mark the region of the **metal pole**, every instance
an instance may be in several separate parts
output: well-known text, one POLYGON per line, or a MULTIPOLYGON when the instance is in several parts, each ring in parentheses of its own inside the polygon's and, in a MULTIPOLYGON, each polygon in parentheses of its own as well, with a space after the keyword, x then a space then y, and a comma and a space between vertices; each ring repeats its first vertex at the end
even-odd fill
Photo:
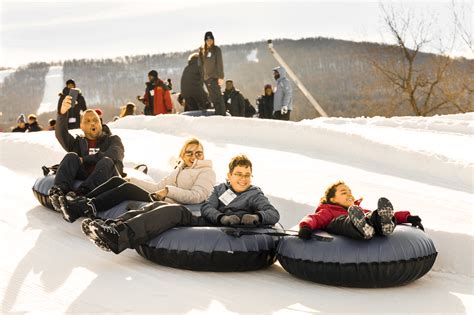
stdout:
POLYGON ((328 115, 305 87, 301 81, 299 80, 295 74, 282 58, 274 48, 273 45, 272 40, 268 40, 268 46, 270 51, 279 64, 286 69, 287 73, 297 86, 302 92, 322 117, 328 117, 328 115))

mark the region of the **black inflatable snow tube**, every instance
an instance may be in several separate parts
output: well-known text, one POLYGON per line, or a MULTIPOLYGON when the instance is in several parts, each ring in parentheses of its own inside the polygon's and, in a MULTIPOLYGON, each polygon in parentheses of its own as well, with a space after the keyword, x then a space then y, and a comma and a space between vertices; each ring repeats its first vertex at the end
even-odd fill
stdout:
MULTIPOLYGON (((42 205, 51 209, 53 209, 51 202, 50 202, 48 193, 50 188, 54 185, 54 181, 55 175, 46 175, 48 176, 41 177, 36 180, 32 188, 33 192, 33 193, 38 200, 42 205)), ((78 188, 82 181, 76 180, 74 183, 74 188, 78 188)))
POLYGON ((275 231, 271 229, 259 228, 250 229, 257 234, 236 236, 227 234, 234 228, 224 227, 178 227, 167 231, 145 244, 140 245, 136 249, 139 254, 145 258, 161 265, 182 269, 201 271, 216 271, 220 272, 241 271, 247 271, 261 269, 269 266, 276 261, 276 250, 278 237, 258 233, 275 231))
POLYGON ((422 231, 407 225, 398 225, 393 234, 387 237, 377 236, 369 241, 354 240, 346 237, 334 235, 332 241, 323 241, 314 239, 308 240, 303 240, 293 237, 287 237, 280 241, 277 252, 277 258, 284 269, 294 276, 319 283, 338 286, 370 288, 400 286, 420 278, 431 269, 437 256, 435 247, 431 239, 422 231))

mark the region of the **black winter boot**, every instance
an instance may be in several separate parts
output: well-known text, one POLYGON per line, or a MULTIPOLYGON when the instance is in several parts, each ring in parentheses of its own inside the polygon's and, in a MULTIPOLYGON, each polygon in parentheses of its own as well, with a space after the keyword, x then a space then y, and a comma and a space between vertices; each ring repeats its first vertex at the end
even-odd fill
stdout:
POLYGON ((60 196, 59 198, 60 208, 62 213, 65 220, 71 223, 83 216, 94 216, 96 212, 93 203, 87 198, 82 196, 75 199, 69 199, 65 196, 60 196))
POLYGON ((377 212, 380 219, 380 229, 383 235, 391 235, 395 228, 394 217, 394 212, 393 207, 390 201, 386 198, 383 197, 378 200, 378 207, 376 211, 377 212))
POLYGON ((48 192, 49 198, 54 210, 60 212, 61 212, 61 209, 59 201, 59 197, 65 195, 64 191, 57 185, 55 185, 51 187, 48 192))
MULTIPOLYGON (((101 223, 95 220, 90 223, 91 230, 96 234, 100 241, 106 244, 107 248, 116 254, 118 254, 127 248, 123 244, 121 237, 123 238, 127 233, 128 231, 126 224, 119 222, 120 223, 109 222, 105 222, 101 223)), ((102 249, 107 250, 105 249, 101 247, 102 249)))
POLYGON ((369 223, 365 215, 365 214, 361 208, 355 205, 349 207, 348 212, 349 219, 359 232, 363 235, 364 239, 370 239, 374 236, 375 232, 374 229, 369 223))

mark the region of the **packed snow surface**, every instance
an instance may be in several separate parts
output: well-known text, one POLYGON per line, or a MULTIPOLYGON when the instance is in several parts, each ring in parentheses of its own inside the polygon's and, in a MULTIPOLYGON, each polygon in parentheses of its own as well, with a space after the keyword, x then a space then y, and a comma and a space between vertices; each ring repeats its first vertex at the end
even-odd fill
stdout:
POLYGON ((473 174, 474 114, 421 117, 370 118, 322 118, 298 123, 226 117, 191 117, 172 115, 153 117, 127 117, 109 125, 114 133, 120 135, 126 148, 125 164, 129 167, 144 162, 151 168, 149 174, 157 180, 172 169, 172 162, 186 138, 196 136, 203 140, 206 158, 213 161, 219 182, 225 180, 229 158, 240 153, 247 154, 253 163, 253 183, 259 186, 280 211, 282 224, 290 229, 306 214, 313 212, 326 187, 337 180, 345 180, 357 197, 364 197, 363 207, 374 209, 380 196, 389 198, 397 210, 407 210, 421 216, 428 235, 432 238, 439 253, 432 271, 419 280, 403 287, 384 289, 355 289, 325 286, 297 279, 286 273, 278 263, 265 270, 242 273, 215 273, 186 271, 163 267, 147 261, 131 250, 115 255, 98 250, 80 233, 80 221, 68 224, 58 214, 39 205, 30 190, 35 180, 42 175, 41 166, 58 163, 64 154, 51 131, 25 134, 0 133, 0 197, 2 201, 0 225, 0 242, 3 252, 0 267, 1 313, 13 312, 148 313, 292 313, 338 313, 347 312, 370 313, 473 313, 473 257, 473 174))

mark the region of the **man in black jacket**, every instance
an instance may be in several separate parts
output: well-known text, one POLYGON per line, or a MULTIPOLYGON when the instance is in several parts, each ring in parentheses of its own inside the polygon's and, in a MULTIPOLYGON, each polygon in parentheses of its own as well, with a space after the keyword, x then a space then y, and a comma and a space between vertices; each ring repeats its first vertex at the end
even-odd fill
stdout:
POLYGON ((202 66, 198 53, 194 53, 189 56, 188 60, 188 64, 183 71, 181 79, 181 94, 185 101, 185 107, 184 111, 207 110, 210 106, 208 96, 203 87, 204 83, 203 77, 202 66))
POLYGON ((68 152, 61 162, 57 171, 53 187, 49 190, 49 195, 53 206, 56 210, 60 209, 59 197, 68 194, 74 197, 78 195, 84 195, 114 176, 123 175, 123 166, 124 148, 119 136, 115 135, 111 135, 110 129, 105 125, 101 124, 99 116, 95 111, 91 109, 84 112, 81 118, 80 126, 85 135, 73 137, 67 130, 68 114, 71 107, 71 96, 66 96, 62 103, 57 119, 55 134, 62 147, 68 152), (74 190, 73 182, 76 179, 84 180, 77 189, 74 190))
POLYGON ((232 80, 226 80, 226 87, 223 96, 226 108, 226 109, 232 116, 237 117, 245 117, 245 100, 240 91, 235 89, 234 85, 232 80))
MULTIPOLYGON (((81 111, 85 111, 87 109, 86 102, 82 94, 79 89, 79 94, 77 98, 77 105, 70 108, 68 115, 68 129, 75 129, 80 128, 80 123, 81 111)), ((76 89, 76 85, 74 80, 70 79, 66 81, 66 86, 61 93, 59 93, 60 99, 59 97, 57 109, 58 113, 60 112, 61 106, 64 99, 69 93, 70 89, 76 89)))

